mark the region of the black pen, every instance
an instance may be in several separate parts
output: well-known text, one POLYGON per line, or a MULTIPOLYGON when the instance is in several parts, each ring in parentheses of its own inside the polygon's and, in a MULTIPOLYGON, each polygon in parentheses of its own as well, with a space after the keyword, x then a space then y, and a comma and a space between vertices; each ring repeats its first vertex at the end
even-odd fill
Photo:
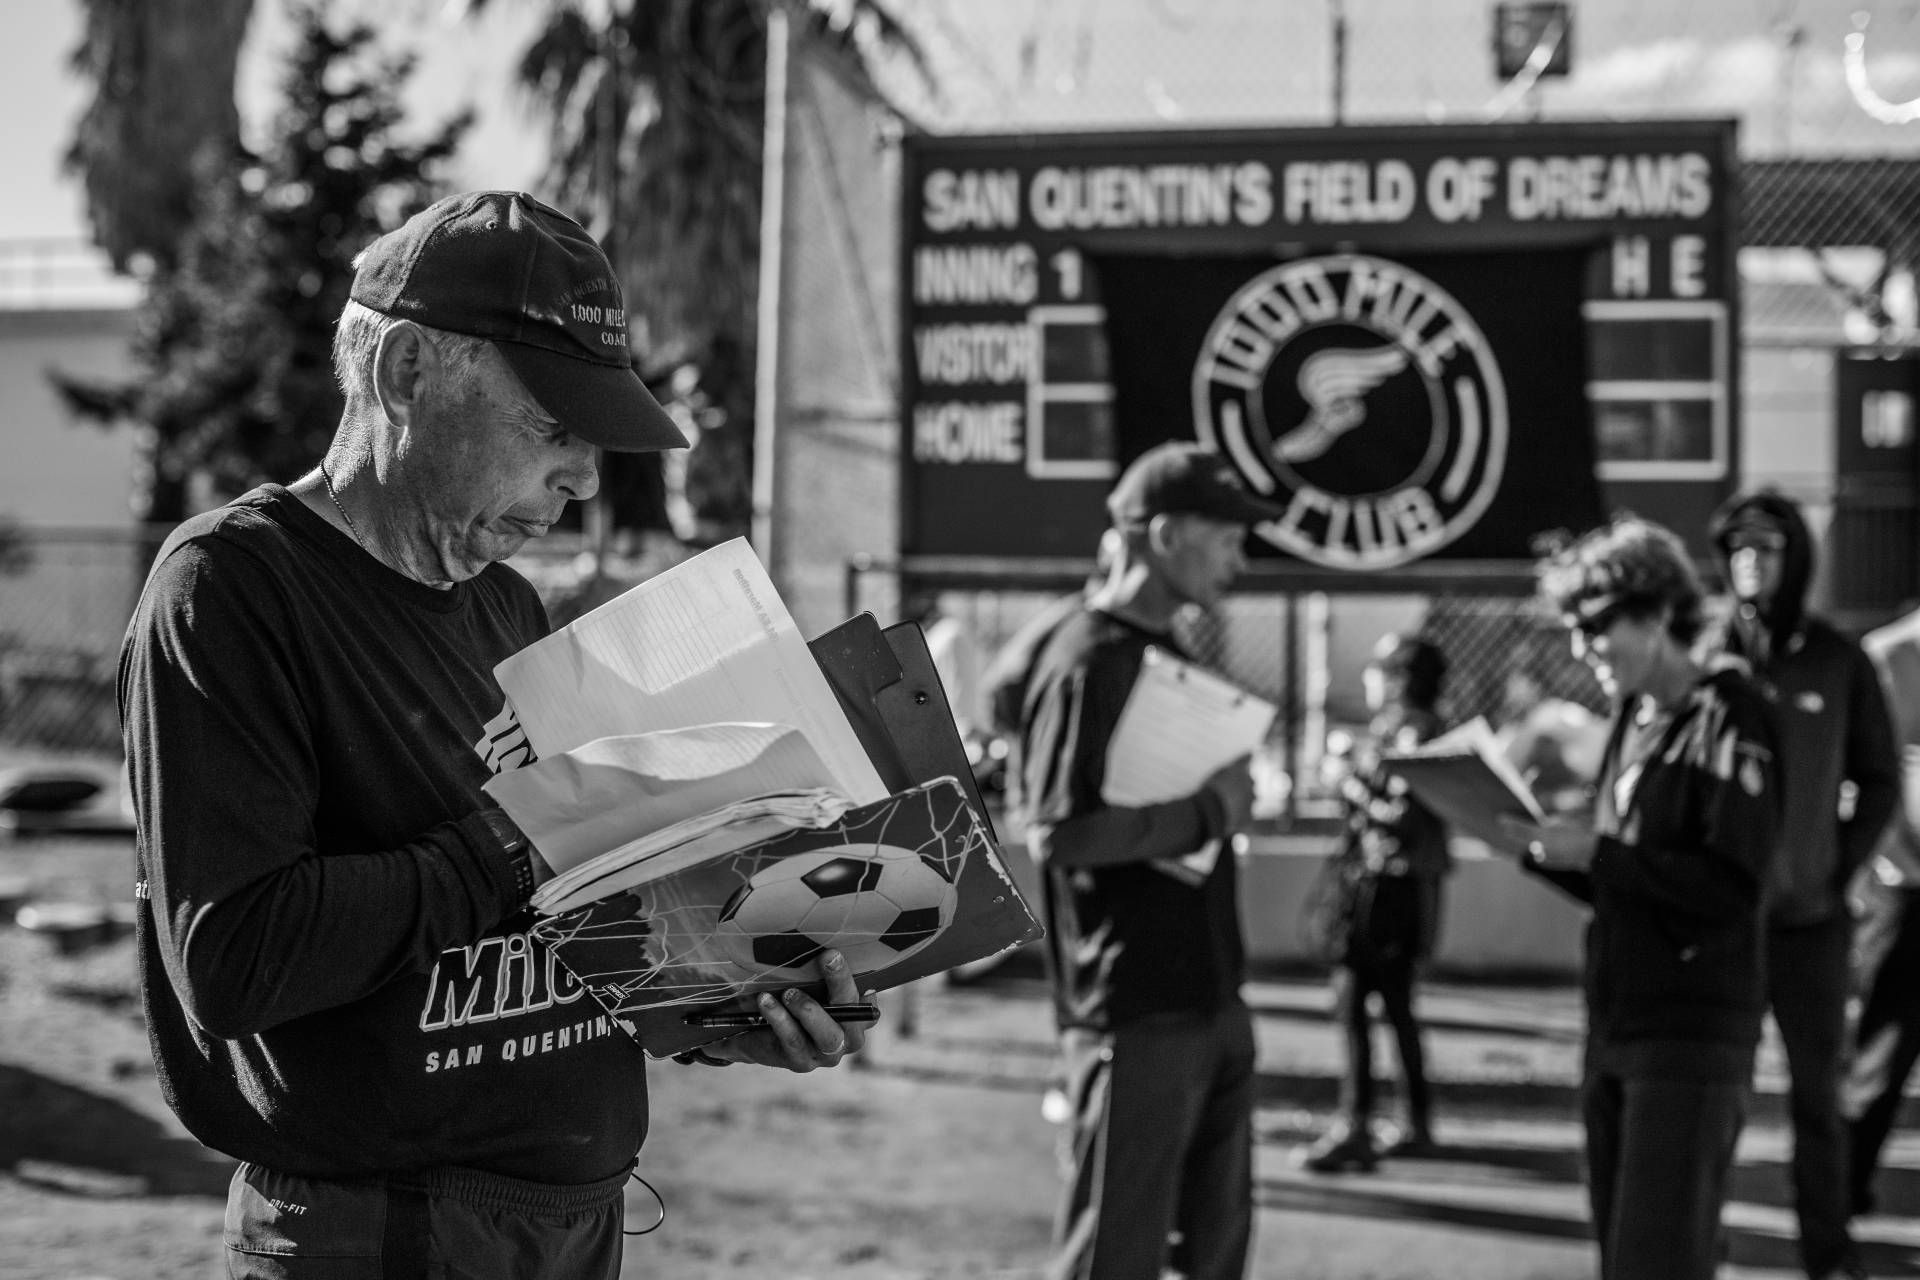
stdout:
MULTIPOLYGON (((761 1014, 749 1011, 700 1013, 686 1015, 684 1022, 689 1025, 710 1029, 730 1028, 749 1029, 764 1026, 766 1021, 761 1014)), ((871 1022, 880 1019, 880 1007, 873 1003, 829 1004, 820 1006, 835 1022, 871 1022)))

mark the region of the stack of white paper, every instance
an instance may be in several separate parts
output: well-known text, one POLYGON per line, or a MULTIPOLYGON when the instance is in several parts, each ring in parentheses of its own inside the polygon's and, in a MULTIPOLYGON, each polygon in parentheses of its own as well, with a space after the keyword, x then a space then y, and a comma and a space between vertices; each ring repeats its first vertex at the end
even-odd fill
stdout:
POLYGON ((763 567, 742 539, 709 550, 649 580, 498 664, 495 674, 538 760, 489 780, 485 789, 518 824, 558 876, 535 902, 546 911, 620 889, 671 868, 662 853, 683 859, 735 838, 746 844, 794 827, 830 822, 851 805, 884 799, 887 791, 763 567))
POLYGON ((835 787, 835 778, 801 731, 783 724, 717 723, 595 740, 492 778, 484 788, 520 827, 553 870, 560 873, 647 834, 746 797, 775 792, 835 787))
POLYGON ((498 664, 494 672, 534 750, 543 760, 599 739, 724 722, 769 722, 798 728, 825 764, 835 787, 858 804, 876 801, 888 793, 764 568, 743 538, 712 548, 639 585, 498 664))

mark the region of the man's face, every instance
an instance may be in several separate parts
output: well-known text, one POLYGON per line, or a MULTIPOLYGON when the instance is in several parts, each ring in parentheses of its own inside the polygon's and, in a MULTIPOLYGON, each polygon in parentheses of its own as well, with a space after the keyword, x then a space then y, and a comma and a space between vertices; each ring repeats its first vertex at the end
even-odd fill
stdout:
POLYGON ((1161 557, 1164 573, 1173 592, 1183 601, 1204 607, 1214 604, 1223 596, 1245 567, 1246 526, 1195 514, 1182 514, 1167 517, 1170 523, 1166 549, 1161 557))
POLYGON ((1647 691, 1660 666, 1664 649, 1666 621, 1664 617, 1634 618, 1615 608, 1571 627, 1571 645, 1574 656, 1587 664, 1609 698, 1632 698, 1647 691))
POLYGON ((1770 603, 1780 584, 1786 539, 1784 534, 1776 530, 1756 528, 1740 528, 1728 536, 1727 549, 1729 587, 1740 600, 1764 607, 1770 603))
POLYGON ((433 393, 409 439, 405 456, 396 461, 415 515, 448 581, 460 581, 479 573, 487 564, 513 556, 529 539, 543 536, 560 515, 567 501, 590 498, 599 486, 593 445, 571 435, 542 409, 499 354, 489 344, 470 370, 453 377, 441 361, 433 393))

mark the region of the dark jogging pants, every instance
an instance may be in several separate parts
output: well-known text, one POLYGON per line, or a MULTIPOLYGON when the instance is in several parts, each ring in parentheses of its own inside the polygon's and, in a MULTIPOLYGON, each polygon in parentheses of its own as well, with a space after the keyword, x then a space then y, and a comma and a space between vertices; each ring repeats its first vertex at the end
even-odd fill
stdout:
POLYGON ((1600 1280, 1713 1280, 1720 1260, 1720 1220, 1749 1090, 1747 1079, 1697 1080, 1656 1078, 1618 1069, 1605 1046, 1590 1045, 1582 1095, 1590 1208, 1601 1261, 1600 1280))
POLYGON ((1901 891, 1897 935, 1875 973, 1861 1013, 1849 1090, 1862 1104, 1850 1127, 1850 1195, 1856 1212, 1866 1212, 1873 1203, 1872 1184, 1884 1148, 1902 1104, 1906 1082, 1920 1056, 1920 890, 1901 891))
POLYGON ((1808 926, 1770 928, 1766 941, 1768 998, 1786 1056, 1790 1082, 1790 1111, 1793 1136, 1792 1173, 1802 1266, 1808 1276, 1821 1277, 1851 1260, 1848 1126, 1840 1106, 1846 1062, 1846 1008, 1850 978, 1851 917, 1844 915, 1808 926))
POLYGON ((1065 1158, 1067 1187, 1057 1226, 1049 1280, 1158 1280, 1169 1265, 1188 1280, 1238 1280, 1244 1275, 1252 1230, 1252 1118, 1255 1093, 1255 1051, 1250 1012, 1238 1001, 1213 1013, 1151 1015, 1108 1033, 1069 1031, 1063 1040, 1068 1092, 1076 1107, 1065 1158))
POLYGON ((551 1186, 467 1170, 433 1170, 396 1180, 335 1181, 297 1177, 242 1163, 230 1184, 224 1232, 228 1276, 234 1280, 437 1280, 455 1275, 463 1280, 618 1280, 622 1255, 623 1192, 628 1173, 581 1186, 551 1186))

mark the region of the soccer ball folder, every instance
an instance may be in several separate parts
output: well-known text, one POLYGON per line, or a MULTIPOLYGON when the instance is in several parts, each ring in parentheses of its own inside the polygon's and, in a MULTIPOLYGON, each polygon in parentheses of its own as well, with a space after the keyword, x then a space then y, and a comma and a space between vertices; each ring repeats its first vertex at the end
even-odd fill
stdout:
POLYGON ((844 953, 861 991, 887 989, 1036 938, 1039 930, 957 780, 945 777, 848 811, 828 827, 795 829, 543 919, 533 929, 605 1009, 624 1022, 652 1057, 668 1056, 738 1031, 698 1026, 688 1018, 718 1012, 751 1011, 756 993, 798 986, 820 995, 816 959, 830 945, 844 953))
POLYGON ((752 1011, 757 993, 796 986, 823 995, 813 958, 829 944, 847 956, 861 992, 887 989, 1037 940, 1043 933, 1004 864, 922 633, 912 622, 881 629, 870 614, 860 614, 807 645, 891 796, 848 811, 825 828, 792 830, 540 920, 532 931, 654 1057, 666 1057, 737 1033, 690 1023, 690 1015, 752 1011))

